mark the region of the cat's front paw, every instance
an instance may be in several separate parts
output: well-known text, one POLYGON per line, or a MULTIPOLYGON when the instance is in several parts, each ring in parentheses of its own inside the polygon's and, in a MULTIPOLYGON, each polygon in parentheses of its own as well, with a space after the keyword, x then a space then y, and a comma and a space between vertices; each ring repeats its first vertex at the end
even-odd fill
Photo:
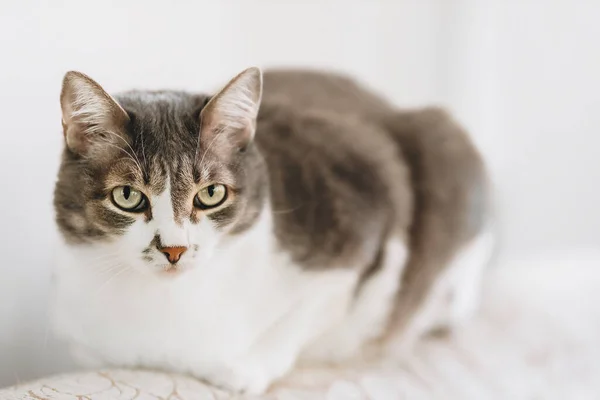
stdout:
POLYGON ((264 394, 275 379, 275 377, 270 374, 262 367, 258 365, 246 364, 239 364, 230 366, 217 368, 207 374, 204 374, 204 378, 210 383, 218 387, 225 389, 229 391, 243 394, 258 395, 264 394))

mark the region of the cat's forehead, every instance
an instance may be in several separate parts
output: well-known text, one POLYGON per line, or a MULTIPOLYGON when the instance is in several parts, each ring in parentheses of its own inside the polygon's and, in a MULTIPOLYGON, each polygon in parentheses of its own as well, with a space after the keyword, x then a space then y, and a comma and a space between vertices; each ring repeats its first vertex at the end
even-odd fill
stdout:
POLYGON ((127 128, 131 147, 135 157, 129 158, 122 153, 124 167, 117 163, 112 165, 110 176, 112 184, 122 178, 132 179, 132 183, 144 183, 153 187, 158 191, 162 190, 168 180, 172 186, 189 186, 199 182, 216 181, 234 185, 235 177, 228 164, 217 158, 210 152, 205 151, 199 141, 200 127, 200 112, 206 103, 207 96, 190 94, 185 92, 171 91, 131 91, 115 95, 115 98, 130 116, 130 122, 127 128))
POLYGON ((200 127, 199 114, 205 102, 203 96, 174 91, 130 91, 115 95, 116 99, 129 115, 130 120, 126 130, 130 140, 130 144, 135 152, 146 160, 157 160, 151 164, 166 165, 177 163, 193 158, 198 150, 198 142, 200 127))
POLYGON ((130 91, 114 96, 130 117, 130 122, 127 129, 133 143, 137 146, 144 146, 144 150, 158 156, 163 155, 172 158, 178 154, 185 154, 196 150, 200 126, 200 112, 205 102, 205 97, 177 91, 130 91))

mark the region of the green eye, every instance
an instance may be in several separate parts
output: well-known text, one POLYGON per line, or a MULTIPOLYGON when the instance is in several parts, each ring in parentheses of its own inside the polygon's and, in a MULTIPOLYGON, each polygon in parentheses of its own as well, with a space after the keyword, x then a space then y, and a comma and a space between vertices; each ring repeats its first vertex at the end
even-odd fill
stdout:
POLYGON ((146 206, 146 199, 143 193, 129 186, 122 186, 112 189, 112 199, 114 204, 118 207, 125 211, 136 212, 144 210, 146 206))
POLYGON ((221 204, 226 200, 227 196, 227 190, 225 186, 221 184, 212 184, 201 189, 196 196, 194 200, 194 205, 199 208, 203 208, 203 209, 216 207, 221 204))

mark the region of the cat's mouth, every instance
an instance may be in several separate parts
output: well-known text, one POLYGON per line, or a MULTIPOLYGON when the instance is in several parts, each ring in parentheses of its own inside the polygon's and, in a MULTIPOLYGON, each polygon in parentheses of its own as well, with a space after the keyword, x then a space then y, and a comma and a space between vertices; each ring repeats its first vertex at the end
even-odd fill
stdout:
POLYGON ((168 278, 172 278, 178 276, 179 276, 185 272, 188 269, 180 265, 174 265, 168 264, 163 266, 159 273, 162 276, 164 276, 168 278))

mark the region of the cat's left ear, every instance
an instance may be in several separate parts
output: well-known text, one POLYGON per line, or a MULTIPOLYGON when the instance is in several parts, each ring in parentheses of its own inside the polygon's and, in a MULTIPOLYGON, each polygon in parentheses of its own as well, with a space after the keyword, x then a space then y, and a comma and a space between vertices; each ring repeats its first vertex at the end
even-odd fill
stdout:
POLYGON ((232 79, 228 84, 215 95, 201 111, 201 123, 200 140, 205 146, 222 147, 236 147, 243 150, 252 140, 255 133, 257 117, 262 95, 262 72, 256 66, 245 70, 232 79))

